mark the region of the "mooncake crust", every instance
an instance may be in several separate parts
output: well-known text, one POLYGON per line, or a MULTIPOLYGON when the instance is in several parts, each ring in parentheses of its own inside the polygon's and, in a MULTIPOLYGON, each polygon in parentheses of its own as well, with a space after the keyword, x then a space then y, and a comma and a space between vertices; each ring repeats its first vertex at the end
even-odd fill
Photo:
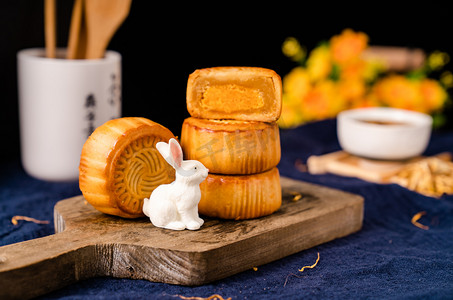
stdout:
POLYGON ((82 150, 79 167, 79 187, 85 199, 98 210, 105 213, 126 218, 136 218, 145 216, 142 211, 143 199, 150 196, 151 192, 159 185, 172 182, 175 177, 175 171, 156 150, 155 144, 160 141, 168 142, 169 138, 175 138, 172 132, 163 126, 146 118, 136 117, 126 117, 111 120, 98 127, 90 136, 85 143, 82 150))
POLYGON ((276 167, 280 160, 281 156, 279 129, 276 122, 264 122, 229 120, 212 120, 189 117, 183 121, 181 133, 181 144, 184 151, 185 159, 198 160, 208 168, 210 173, 220 174, 239 175, 253 174, 263 172, 276 167))
POLYGON ((281 207, 282 197, 279 171, 276 167, 268 171, 251 175, 238 175, 210 174, 200 185, 202 197, 199 203, 199 213, 206 216, 215 218, 241 220, 261 217, 272 214, 281 207))

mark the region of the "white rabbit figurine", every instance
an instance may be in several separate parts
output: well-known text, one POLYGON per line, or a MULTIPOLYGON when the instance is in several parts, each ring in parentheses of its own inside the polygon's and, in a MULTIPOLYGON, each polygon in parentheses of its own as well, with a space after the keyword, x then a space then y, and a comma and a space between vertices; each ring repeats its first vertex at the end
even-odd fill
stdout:
POLYGON ((169 184, 163 184, 159 186, 151 193, 150 198, 144 198, 143 210, 144 214, 149 217, 154 226, 174 230, 182 230, 187 229, 192 230, 196 230, 200 228, 204 222, 198 215, 198 204, 201 197, 201 193, 199 185, 208 175, 208 170, 201 162, 194 160, 183 160, 183 152, 179 144, 173 137, 168 143, 160 142, 156 143, 156 148, 164 158, 176 171, 176 180, 169 184))

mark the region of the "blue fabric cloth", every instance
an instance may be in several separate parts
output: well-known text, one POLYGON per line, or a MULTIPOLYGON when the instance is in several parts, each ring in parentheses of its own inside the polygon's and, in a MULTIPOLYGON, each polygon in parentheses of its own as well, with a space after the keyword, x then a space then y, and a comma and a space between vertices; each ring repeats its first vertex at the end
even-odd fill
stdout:
MULTIPOLYGON (((298 160, 305 162, 310 155, 327 153, 340 149, 336 136, 336 124, 334 119, 305 125, 281 132, 282 158, 279 167, 281 175, 339 189, 362 195, 365 199, 364 221, 362 230, 349 236, 320 245, 285 258, 204 286, 189 287, 138 280, 107 278, 95 278, 82 281, 40 297, 44 299, 180 299, 178 295, 186 297, 206 297, 216 294, 234 299, 432 299, 453 299, 453 196, 444 196, 439 199, 424 196, 394 184, 381 185, 353 178, 333 175, 311 175, 296 168, 294 163, 298 160), (419 222, 430 226, 429 230, 420 229, 411 224, 411 217, 421 211, 427 211, 419 222), (317 252, 321 257, 315 268, 297 272, 303 266, 312 265, 317 257, 317 252)), ((50 183, 34 179, 25 174, 18 161, 3 165, 0 184, 0 246, 48 235, 53 233, 53 207, 58 200, 80 194, 77 182, 61 183, 50 183), (21 221, 15 227, 10 220, 15 215, 24 215, 43 220, 49 220, 50 224, 39 224, 21 221)), ((453 150, 453 132, 435 132, 426 151, 427 155, 453 150)))

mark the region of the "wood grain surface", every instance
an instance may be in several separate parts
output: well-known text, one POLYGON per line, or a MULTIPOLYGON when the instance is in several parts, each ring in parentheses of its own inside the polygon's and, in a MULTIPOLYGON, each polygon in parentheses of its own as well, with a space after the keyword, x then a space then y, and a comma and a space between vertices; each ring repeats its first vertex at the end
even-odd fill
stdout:
POLYGON ((308 158, 307 163, 308 171, 312 174, 321 174, 330 173, 343 176, 355 177, 372 182, 381 183, 389 183, 391 177, 412 163, 434 157, 447 161, 451 161, 452 157, 452 153, 448 152, 443 152, 436 155, 427 157, 423 156, 419 156, 404 160, 378 160, 365 158, 353 155, 343 151, 337 151, 335 152, 329 153, 317 156, 313 155, 308 158))
POLYGON ((120 278, 143 279, 151 281, 191 286, 205 284, 273 261, 360 230, 363 219, 363 197, 334 189, 281 177, 283 200, 282 207, 272 215, 252 220, 232 221, 205 218, 205 224, 197 231, 173 231, 154 227, 147 218, 131 220, 107 215, 96 210, 80 196, 58 202, 54 210, 55 234, 45 237, 0 247, 0 299, 25 299, 44 294, 77 281, 97 276, 110 276, 120 278), (301 194, 301 198, 296 201, 294 195, 301 194))

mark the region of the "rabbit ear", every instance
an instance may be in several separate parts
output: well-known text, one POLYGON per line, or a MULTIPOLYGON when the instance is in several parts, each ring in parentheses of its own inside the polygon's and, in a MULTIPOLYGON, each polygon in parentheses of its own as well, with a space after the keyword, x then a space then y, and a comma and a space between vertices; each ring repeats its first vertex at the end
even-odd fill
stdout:
POLYGON ((174 167, 174 163, 170 155, 170 147, 168 143, 163 142, 159 142, 157 143, 156 144, 156 148, 165 160, 173 167, 174 167))
POLYGON ((181 148, 178 142, 173 138, 169 140, 170 156, 173 162, 173 166, 176 168, 181 168, 182 163, 183 159, 183 153, 181 148))

